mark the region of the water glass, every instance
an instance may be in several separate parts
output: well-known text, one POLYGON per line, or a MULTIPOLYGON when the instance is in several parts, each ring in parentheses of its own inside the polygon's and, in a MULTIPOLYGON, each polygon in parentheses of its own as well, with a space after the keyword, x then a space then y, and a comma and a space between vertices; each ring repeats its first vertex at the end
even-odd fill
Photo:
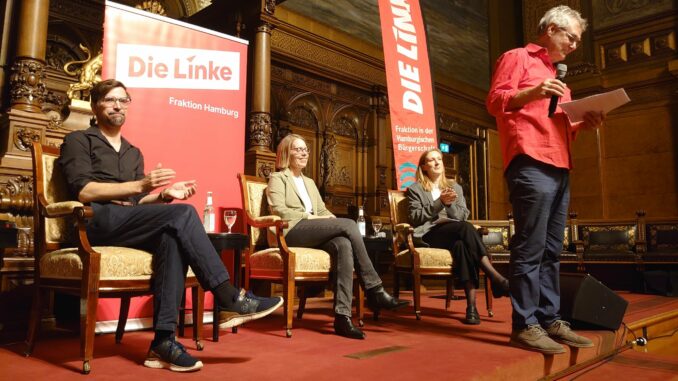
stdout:
POLYGON ((383 225, 382 224, 382 220, 378 217, 373 217, 372 220, 372 225, 374 232, 374 236, 377 237, 379 236, 379 232, 381 229, 383 225))
POLYGON ((231 233, 231 229, 234 224, 235 224, 237 217, 237 211, 235 210, 229 209, 224 211, 224 221, 228 227, 228 233, 231 233))

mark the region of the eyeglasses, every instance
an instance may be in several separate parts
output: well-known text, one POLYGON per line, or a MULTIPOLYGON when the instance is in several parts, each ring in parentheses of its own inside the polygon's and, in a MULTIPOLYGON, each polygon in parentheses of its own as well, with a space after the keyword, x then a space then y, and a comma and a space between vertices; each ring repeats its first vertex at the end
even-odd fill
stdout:
POLYGON ((299 153, 310 153, 310 149, 306 147, 293 147, 295 148, 291 148, 291 150, 296 152, 299 153))
POLYGON ((124 107, 128 107, 132 100, 131 97, 127 96, 129 97, 122 97, 118 98, 114 97, 106 97, 101 100, 102 104, 108 107, 112 107, 117 103, 124 107))
POLYGON ((564 32, 566 35, 570 43, 575 45, 577 46, 581 44, 581 38, 578 37, 568 32, 565 28, 559 27, 558 29, 564 32))

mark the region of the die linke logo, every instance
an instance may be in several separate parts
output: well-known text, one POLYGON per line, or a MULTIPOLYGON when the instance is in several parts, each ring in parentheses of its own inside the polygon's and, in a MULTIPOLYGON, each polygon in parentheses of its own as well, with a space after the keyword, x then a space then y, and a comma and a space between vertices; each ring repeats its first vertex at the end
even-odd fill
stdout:
POLYGON ((239 90, 240 80, 240 52, 165 47, 144 45, 120 44, 117 46, 116 69, 116 77, 129 87, 146 88, 212 89, 217 90, 239 90))

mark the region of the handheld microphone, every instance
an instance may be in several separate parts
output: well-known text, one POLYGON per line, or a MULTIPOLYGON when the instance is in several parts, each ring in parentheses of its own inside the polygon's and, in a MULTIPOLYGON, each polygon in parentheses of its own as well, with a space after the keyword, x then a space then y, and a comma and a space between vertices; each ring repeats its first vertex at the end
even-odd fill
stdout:
MULTIPOLYGON (((567 65, 563 64, 557 64, 556 69, 557 74, 555 78, 562 81, 566 75, 567 71, 567 65)), ((549 105, 548 116, 550 119, 553 115, 556 109, 559 97, 556 95, 552 95, 549 105)))

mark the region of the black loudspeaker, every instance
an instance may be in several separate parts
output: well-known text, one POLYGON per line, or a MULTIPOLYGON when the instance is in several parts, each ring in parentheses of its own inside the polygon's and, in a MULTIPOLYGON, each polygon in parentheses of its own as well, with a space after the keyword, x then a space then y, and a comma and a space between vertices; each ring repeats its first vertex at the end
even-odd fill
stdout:
POLYGON ((629 303, 589 274, 561 273, 560 279, 561 301, 561 315, 563 319, 569 321, 577 328, 590 329, 603 329, 618 330, 629 303))

